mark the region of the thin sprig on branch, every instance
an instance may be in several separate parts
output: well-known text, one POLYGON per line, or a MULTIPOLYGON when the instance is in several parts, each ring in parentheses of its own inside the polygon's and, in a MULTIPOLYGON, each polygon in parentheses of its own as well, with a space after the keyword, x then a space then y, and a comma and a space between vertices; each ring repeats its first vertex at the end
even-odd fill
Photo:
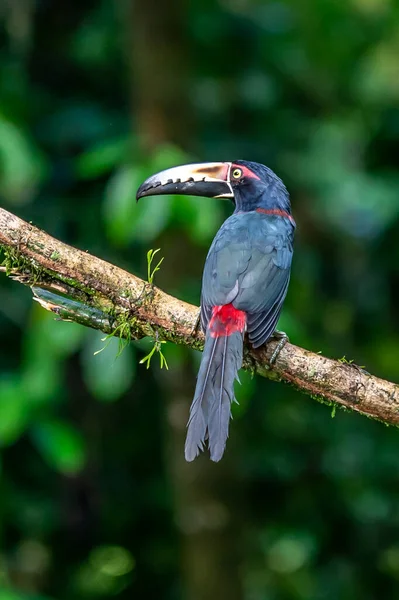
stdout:
MULTIPOLYGON (((34 296, 44 308, 56 314, 59 318, 79 323, 125 339, 138 339, 150 335, 159 344, 166 340, 202 350, 203 334, 196 329, 198 308, 167 294, 152 284, 153 275, 160 265, 150 270, 151 282, 146 282, 118 267, 80 250, 67 245, 3 209, 0 209, 0 245, 4 251, 3 272, 16 281, 32 288, 34 296)), ((266 346, 255 350, 246 345, 244 367, 262 376, 291 384, 316 400, 350 409, 392 425, 399 425, 399 385, 374 376, 348 361, 333 360, 289 343, 284 346, 271 370, 269 361, 278 342, 272 339, 266 346)))

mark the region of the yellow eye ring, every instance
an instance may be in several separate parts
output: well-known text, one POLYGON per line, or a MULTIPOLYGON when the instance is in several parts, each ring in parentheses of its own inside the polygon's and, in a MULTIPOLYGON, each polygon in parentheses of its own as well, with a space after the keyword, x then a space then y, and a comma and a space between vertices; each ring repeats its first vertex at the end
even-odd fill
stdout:
POLYGON ((235 168, 232 173, 233 178, 238 179, 242 176, 242 170, 238 168, 235 168))

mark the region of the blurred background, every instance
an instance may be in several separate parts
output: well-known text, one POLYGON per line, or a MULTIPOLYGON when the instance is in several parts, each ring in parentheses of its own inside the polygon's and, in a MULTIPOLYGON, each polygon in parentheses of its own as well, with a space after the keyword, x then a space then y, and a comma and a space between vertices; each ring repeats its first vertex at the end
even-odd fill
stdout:
MULTIPOLYGON (((274 169, 289 187, 298 228, 291 284, 280 325, 295 343, 333 357, 353 360, 375 374, 398 382, 399 88, 399 3, 395 0, 204 0, 188 3, 181 0, 0 0, 0 205, 57 237, 145 277, 147 250, 160 247, 165 260, 154 281, 168 293, 198 304, 203 261, 216 230, 231 211, 230 203, 187 197, 149 198, 135 205, 135 189, 144 178, 162 168, 191 161, 244 159, 262 162, 274 169)), ((185 429, 200 354, 168 344, 163 348, 170 370, 161 370, 155 358, 149 370, 138 363, 152 346, 149 340, 131 344, 118 358, 118 340, 105 344, 100 333, 56 320, 32 302, 30 291, 2 276, 0 280, 0 600, 150 598, 199 600, 396 599, 399 595, 399 435, 395 428, 324 406, 283 385, 242 374, 227 452, 221 464, 212 464, 205 455, 189 466, 182 460, 185 429)))

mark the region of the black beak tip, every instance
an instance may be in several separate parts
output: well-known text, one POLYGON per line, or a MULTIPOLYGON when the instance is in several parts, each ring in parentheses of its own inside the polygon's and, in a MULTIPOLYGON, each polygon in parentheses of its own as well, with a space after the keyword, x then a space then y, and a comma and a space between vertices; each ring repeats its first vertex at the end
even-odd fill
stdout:
POLYGON ((148 183, 146 180, 143 184, 141 184, 137 191, 136 196, 136 202, 138 202, 143 197, 152 195, 153 191, 157 186, 152 183, 148 183))

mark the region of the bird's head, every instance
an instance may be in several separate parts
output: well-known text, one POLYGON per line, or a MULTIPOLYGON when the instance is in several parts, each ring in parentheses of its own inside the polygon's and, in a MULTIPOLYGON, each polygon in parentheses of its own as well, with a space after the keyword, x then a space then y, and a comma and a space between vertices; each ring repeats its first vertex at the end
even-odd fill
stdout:
POLYGON ((283 183, 271 169, 258 163, 239 160, 232 162, 214 162, 183 165, 165 170, 150 177, 139 187, 136 197, 138 200, 146 196, 169 194, 176 194, 231 199, 235 204, 237 211, 249 211, 257 208, 274 209, 279 209, 290 212, 290 205, 288 193, 283 183))

